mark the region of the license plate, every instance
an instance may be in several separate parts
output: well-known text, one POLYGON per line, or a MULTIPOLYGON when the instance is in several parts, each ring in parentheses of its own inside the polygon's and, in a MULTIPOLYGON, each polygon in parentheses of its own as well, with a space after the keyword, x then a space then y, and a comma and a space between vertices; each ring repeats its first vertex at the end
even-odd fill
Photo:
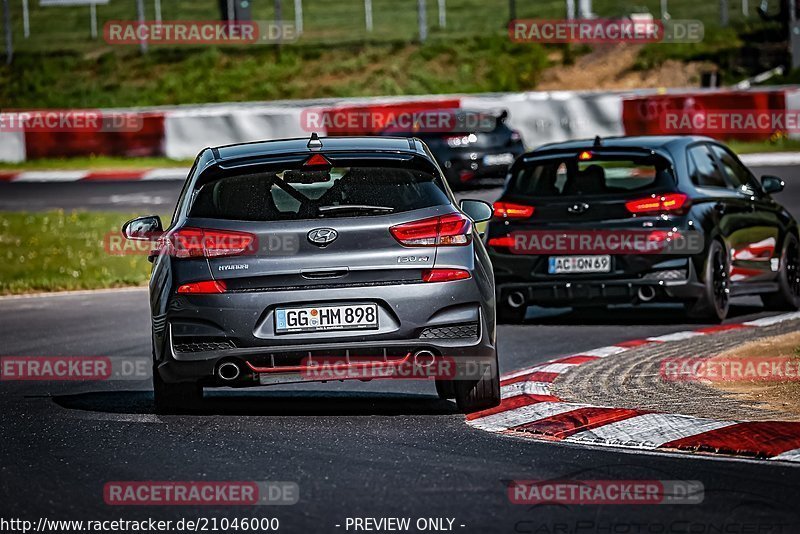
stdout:
POLYGON ((280 308, 275 311, 275 333, 304 332, 339 330, 378 329, 378 323, 377 304, 368 304, 364 305, 353 305, 289 308, 280 308))
POLYGON ((483 161, 484 165, 488 166, 505 165, 511 165, 514 161, 514 155, 510 153, 503 153, 505 154, 489 155, 484 156, 483 161))
POLYGON ((610 255, 590 255, 588 256, 571 256, 549 257, 548 273, 552 274, 591 273, 607 273, 611 271, 610 259, 610 255))

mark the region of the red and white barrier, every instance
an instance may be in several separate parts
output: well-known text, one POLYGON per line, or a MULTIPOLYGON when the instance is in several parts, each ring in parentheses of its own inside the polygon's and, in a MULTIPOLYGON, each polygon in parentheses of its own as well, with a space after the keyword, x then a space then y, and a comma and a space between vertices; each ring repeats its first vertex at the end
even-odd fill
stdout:
MULTIPOLYGON (((163 156, 175 159, 192 159, 203 147, 262 140, 309 136, 312 129, 305 118, 309 111, 365 113, 369 111, 439 109, 509 110, 509 126, 520 132, 529 149, 545 143, 601 136, 665 133, 658 115, 666 110, 712 110, 724 108, 760 110, 800 110, 800 90, 796 86, 745 91, 671 91, 664 93, 653 90, 618 92, 536 92, 471 95, 432 95, 416 97, 392 97, 291 101, 152 108, 136 110, 103 110, 107 113, 137 114, 141 127, 134 131, 48 131, 44 130, 0 131, 0 161, 17 162, 33 159, 96 155, 124 156, 128 157, 163 156)), ((745 139, 766 139, 774 132, 758 132, 732 136, 745 139)), ((325 128, 316 130, 321 135, 343 133, 325 128)), ((351 133, 374 134, 379 132, 368 130, 351 133)))

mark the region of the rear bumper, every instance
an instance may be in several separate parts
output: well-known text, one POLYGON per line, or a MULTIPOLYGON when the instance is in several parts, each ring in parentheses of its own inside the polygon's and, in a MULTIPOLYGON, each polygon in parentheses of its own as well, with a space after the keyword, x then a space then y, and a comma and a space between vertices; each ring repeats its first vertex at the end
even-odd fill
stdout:
POLYGON ((510 281, 503 281, 498 277, 497 287, 498 305, 508 305, 509 297, 515 294, 512 300, 530 305, 549 307, 568 306, 573 307, 620 303, 685 301, 699 297, 704 289, 703 283, 699 280, 690 258, 672 259, 670 268, 656 269, 628 277, 593 277, 589 275, 577 275, 571 278, 563 276, 553 277, 549 280, 544 276, 538 276, 530 282, 510 281), (684 272, 681 278, 667 278, 665 274, 669 271, 671 275, 676 272, 684 272), (673 265, 681 262, 680 269, 673 265))
POLYGON ((199 296, 175 298, 166 317, 161 334, 156 333, 157 368, 164 382, 200 381, 207 385, 260 385, 256 383, 220 384, 214 377, 219 363, 233 361, 246 370, 256 368, 271 376, 298 376, 297 366, 307 357, 318 358, 393 356, 429 351, 435 355, 462 361, 493 361, 495 357, 495 328, 493 304, 483 299, 476 279, 452 282, 361 288, 356 292, 347 288, 307 291, 285 291, 199 296), (274 309, 278 306, 349 301, 378 302, 383 314, 379 330, 279 335, 272 330, 274 309))

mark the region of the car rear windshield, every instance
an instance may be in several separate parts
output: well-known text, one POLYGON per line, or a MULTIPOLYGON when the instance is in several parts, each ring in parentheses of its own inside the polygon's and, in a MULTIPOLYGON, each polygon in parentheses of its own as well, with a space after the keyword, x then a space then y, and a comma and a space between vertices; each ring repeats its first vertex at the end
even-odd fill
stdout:
POLYGON ((379 215, 449 204, 449 200, 439 177, 420 170, 374 167, 352 167, 317 170, 288 170, 226 177, 203 185, 197 190, 189 213, 191 217, 254 221, 271 221, 379 215))
POLYGON ((629 193, 637 193, 650 189, 674 187, 675 182, 667 160, 651 156, 636 158, 593 157, 583 161, 572 156, 568 158, 555 158, 531 163, 517 170, 513 176, 509 185, 509 191, 519 195, 551 197, 599 195, 625 195, 629 193))

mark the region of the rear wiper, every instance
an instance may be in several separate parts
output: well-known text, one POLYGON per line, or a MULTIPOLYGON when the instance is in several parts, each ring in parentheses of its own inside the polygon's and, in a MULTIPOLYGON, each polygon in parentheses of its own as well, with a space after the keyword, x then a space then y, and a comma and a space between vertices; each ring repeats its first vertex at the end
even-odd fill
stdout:
POLYGON ((331 205, 327 206, 321 206, 317 208, 320 214, 342 212, 357 212, 380 213, 390 213, 394 211, 395 208, 383 206, 361 205, 331 205))

